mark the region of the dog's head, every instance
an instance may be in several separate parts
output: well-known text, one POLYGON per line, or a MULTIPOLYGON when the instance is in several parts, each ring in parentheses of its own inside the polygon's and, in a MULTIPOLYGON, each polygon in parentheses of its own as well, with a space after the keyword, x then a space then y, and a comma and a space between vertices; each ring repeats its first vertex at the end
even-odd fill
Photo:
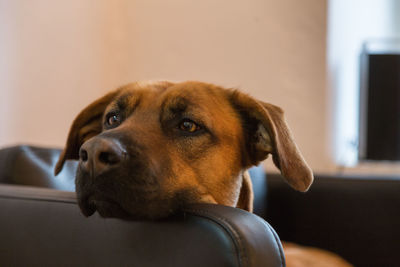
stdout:
POLYGON ((245 202, 252 202, 251 186, 243 186, 245 170, 265 159, 271 153, 274 162, 290 185, 299 191, 306 191, 313 180, 312 172, 305 162, 292 138, 280 108, 254 99, 238 91, 198 82, 186 82, 180 83, 159 82, 155 83, 135 83, 120 88, 108 94, 86 107, 77 117, 71 127, 66 145, 55 168, 56 174, 60 172, 66 159, 80 160, 76 178, 76 190, 80 208, 87 217, 91 215, 97 210, 103 217, 144 218, 158 218, 167 216, 180 207, 189 203, 215 203, 232 206, 252 207, 245 202))

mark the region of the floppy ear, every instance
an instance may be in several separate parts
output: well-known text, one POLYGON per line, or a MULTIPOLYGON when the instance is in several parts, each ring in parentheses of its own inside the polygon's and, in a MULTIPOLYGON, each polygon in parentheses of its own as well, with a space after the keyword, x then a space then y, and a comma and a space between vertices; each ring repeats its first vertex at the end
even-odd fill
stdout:
POLYGON ((304 159, 294 141, 284 117, 282 109, 271 104, 258 101, 245 94, 233 90, 230 95, 230 101, 241 116, 245 138, 245 167, 256 165, 261 161, 267 158, 269 154, 272 154, 274 164, 280 169, 281 173, 288 183, 295 189, 299 191, 307 191, 313 181, 313 175, 311 170, 304 159))
POLYGON ((65 147, 61 153, 58 161, 55 167, 54 171, 56 175, 61 171, 66 160, 71 159, 79 160, 79 150, 82 144, 87 140, 94 136, 99 134, 102 130, 102 122, 103 114, 106 108, 111 101, 119 93, 119 89, 115 91, 111 92, 95 101, 88 106, 80 112, 73 122, 68 135, 67 142, 65 147))

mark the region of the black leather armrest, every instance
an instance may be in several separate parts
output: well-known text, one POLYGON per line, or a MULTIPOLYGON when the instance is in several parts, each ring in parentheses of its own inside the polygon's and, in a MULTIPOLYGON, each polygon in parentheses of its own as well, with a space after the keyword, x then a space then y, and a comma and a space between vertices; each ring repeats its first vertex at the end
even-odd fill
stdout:
POLYGON ((83 218, 77 205, 74 193, 50 189, 11 185, 0 185, 0 266, 175 266, 284 266, 284 259, 279 239, 273 229, 260 217, 242 210, 229 207, 208 204, 194 205, 173 217, 161 221, 149 222, 125 221, 117 219, 103 219, 96 214, 89 218, 83 218))

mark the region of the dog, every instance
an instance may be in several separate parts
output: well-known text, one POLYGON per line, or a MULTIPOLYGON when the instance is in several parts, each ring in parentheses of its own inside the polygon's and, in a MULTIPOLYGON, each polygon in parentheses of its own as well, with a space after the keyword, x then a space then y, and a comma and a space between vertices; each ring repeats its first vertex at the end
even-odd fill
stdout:
MULTIPOLYGON (((114 217, 126 219, 157 219, 169 216, 184 206, 191 203, 212 203, 235 207, 253 212, 253 193, 251 181, 247 171, 251 167, 257 165, 271 154, 274 163, 290 186, 299 191, 307 191, 313 181, 313 174, 300 152, 285 121, 282 109, 274 105, 257 100, 237 90, 224 88, 211 84, 193 81, 177 83, 162 81, 160 82, 137 82, 119 88, 98 99, 80 112, 73 122, 69 132, 66 145, 55 167, 55 175, 60 172, 66 160, 79 160, 76 176, 76 190, 79 207, 85 216, 90 216, 96 211, 103 217, 114 217)), ((291 245, 285 253, 290 257, 291 245)), ((295 263, 301 262, 301 258, 297 260, 294 255, 295 263)))

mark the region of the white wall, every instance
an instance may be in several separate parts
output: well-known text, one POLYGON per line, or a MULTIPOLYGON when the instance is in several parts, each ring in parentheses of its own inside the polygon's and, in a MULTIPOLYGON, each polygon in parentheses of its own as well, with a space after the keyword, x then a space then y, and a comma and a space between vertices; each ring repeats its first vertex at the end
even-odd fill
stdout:
POLYGON ((0 120, 0 146, 18 143, 27 143, 50 146, 63 146, 70 123, 81 108, 105 92, 130 81, 153 79, 186 80, 190 79, 201 80, 240 88, 258 98, 283 107, 298 144, 308 162, 317 171, 328 171, 334 168, 330 147, 329 103, 327 99, 325 66, 326 44, 326 1, 320 0, 247 0, 210 0, 194 1, 176 0, 166 1, 160 0, 114 1, 80 0, 62 1, 40 0, 0 0, 0 105, 2 109, 0 120))
POLYGON ((328 79, 330 98, 335 103, 332 107, 332 136, 331 143, 336 162, 345 167, 341 171, 372 174, 377 173, 400 174, 400 164, 384 162, 358 162, 358 140, 359 100, 360 54, 364 41, 400 39, 400 33, 400 0, 330 0, 329 4, 328 27, 328 79))
POLYGON ((357 147, 358 133, 359 103, 359 76, 360 78, 359 66, 360 55, 363 43, 372 39, 387 38, 393 37, 392 16, 391 12, 393 0, 355 0, 351 1, 343 0, 335 0, 329 3, 328 51, 328 61, 331 84, 335 93, 332 99, 336 99, 335 104, 335 139, 333 143, 336 149, 335 153, 336 157, 336 161, 343 165, 353 166, 357 163, 358 151, 357 147))

